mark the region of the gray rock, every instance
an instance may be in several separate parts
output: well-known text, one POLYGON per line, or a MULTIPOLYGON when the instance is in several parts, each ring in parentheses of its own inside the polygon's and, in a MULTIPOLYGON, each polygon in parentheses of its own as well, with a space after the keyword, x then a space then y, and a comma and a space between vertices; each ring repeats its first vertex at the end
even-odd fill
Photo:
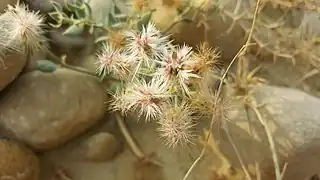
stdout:
MULTIPOLYGON (((284 180, 298 180, 310 177, 320 171, 319 160, 320 162, 320 113, 319 109, 320 105, 320 99, 312 96, 299 90, 265 85, 252 87, 252 94, 258 105, 262 105, 259 109, 265 122, 267 122, 269 129, 273 136, 278 154, 281 169, 286 162, 288 166, 284 176, 284 180)), ((264 128, 253 111, 249 109, 249 113, 251 128, 255 138, 249 135, 249 125, 244 106, 242 103, 234 99, 233 103, 240 105, 235 110, 228 114, 231 122, 229 126, 230 130, 234 137, 235 141, 240 148, 242 155, 248 164, 253 164, 257 160, 262 168, 261 172, 265 178, 261 179, 275 179, 273 163, 271 157, 271 152, 264 128)), ((230 146, 225 145, 226 149, 230 149, 230 146)))
POLYGON ((99 132, 90 136, 82 137, 76 140, 69 143, 65 146, 49 153, 47 155, 54 158, 58 156, 64 159, 69 161, 80 162, 105 162, 113 159, 120 150, 122 149, 120 141, 113 135, 107 132, 99 132))
MULTIPOLYGON (((25 0, 25 1, 29 6, 31 9, 42 12, 43 13, 48 13, 54 10, 54 8, 51 2, 49 1, 51 0, 25 0)), ((63 0, 52 0, 57 3, 62 4, 66 1, 63 0)), ((68 0, 68 2, 72 2, 72 0, 68 0)))
POLYGON ((0 101, 0 126, 3 130, 3 134, 10 137, 15 138, 29 145, 38 151, 49 150, 65 143, 86 130, 100 120, 104 116, 105 110, 106 94, 100 83, 98 78, 86 75, 66 69, 58 69, 53 73, 44 73, 37 71, 24 74, 14 83, 12 88, 4 95, 0 101))
POLYGON ((32 152, 21 145, 18 144, 12 141, 1 139, 0 140, 0 152, 1 156, 0 161, 0 179, 3 180, 38 180, 39 178, 39 164, 38 159, 32 152))
POLYGON ((288 168, 285 173, 284 180, 302 179, 310 177, 320 171, 319 160, 320 162, 320 110, 319 112, 320 104, 320 99, 317 98, 298 90, 286 88, 278 88, 270 86, 259 86, 254 88, 254 94, 259 104, 266 104, 265 109, 269 115, 273 117, 275 123, 278 128, 274 133, 275 139, 282 134, 285 134, 284 139, 288 140, 291 147, 289 150, 288 157, 284 159, 282 163, 288 163, 288 168))

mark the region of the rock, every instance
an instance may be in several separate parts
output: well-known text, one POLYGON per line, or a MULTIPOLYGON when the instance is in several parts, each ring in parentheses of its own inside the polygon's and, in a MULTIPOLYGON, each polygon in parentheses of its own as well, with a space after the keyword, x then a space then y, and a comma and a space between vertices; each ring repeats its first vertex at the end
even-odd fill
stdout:
POLYGON ((113 135, 107 132, 100 132, 93 135, 78 139, 69 143, 65 146, 49 153, 48 155, 51 157, 63 157, 64 160, 79 162, 105 162, 111 160, 121 149, 121 145, 119 140, 113 135))
MULTIPOLYGON (((25 1, 29 6, 30 8, 34 10, 39 11, 42 13, 48 13, 54 10, 53 6, 50 0, 25 0, 25 1)), ((53 1, 61 4, 65 2, 64 0, 53 0, 53 1)), ((68 0, 68 2, 72 2, 74 0, 68 0)))
POLYGON ((85 56, 80 59, 79 60, 77 65, 88 70, 88 71, 93 72, 93 73, 97 71, 97 67, 96 63, 97 61, 97 57, 94 55, 88 55, 90 56, 85 56))
POLYGON ((27 62, 27 60, 25 56, 20 54, 10 54, 1 59, 0 62, 0 70, 1 68, 0 75, 0 91, 1 91, 13 81, 22 71, 27 62))
POLYGON ((0 3, 0 13, 3 13, 4 11, 7 7, 7 5, 12 4, 10 5, 18 3, 17 2, 17 0, 1 0, 0 3))
POLYGON ((87 31, 87 29, 82 32, 81 35, 63 35, 63 31, 64 32, 66 28, 64 27, 62 28, 56 29, 52 29, 49 33, 50 39, 52 40, 51 43, 51 47, 53 52, 58 56, 65 55, 63 54, 67 55, 67 60, 68 64, 77 65, 78 63, 78 59, 88 55, 89 54, 91 54, 94 49, 94 39, 92 35, 87 31))
POLYGON ((316 173, 320 172, 320 168, 318 163, 320 159, 320 154, 319 150, 320 146, 320 113, 319 109, 320 105, 320 99, 316 98, 298 90, 286 88, 277 88, 269 86, 258 86, 253 89, 255 93, 254 94, 259 104, 266 104, 265 108, 269 115, 273 117, 275 122, 279 128, 274 133, 276 138, 278 134, 285 134, 284 138, 291 147, 289 155, 287 159, 284 159, 282 163, 288 163, 288 168, 285 173, 284 180, 298 179, 302 179, 310 177, 316 173))
POLYGON ((8 140, 2 139, 0 141, 0 152, 1 156, 0 161, 0 179, 3 180, 12 180, 10 179, 19 180, 38 180, 39 172, 39 163, 37 158, 31 151, 16 143, 8 140))
POLYGON ((38 66, 39 68, 39 61, 44 61, 42 60, 48 61, 46 60, 47 58, 47 53, 43 51, 42 52, 38 52, 32 55, 25 66, 22 73, 25 73, 39 69, 38 66))
MULTIPOLYGON (((237 53, 243 44, 245 40, 245 33, 237 23, 232 30, 227 33, 232 23, 229 19, 224 19, 219 16, 219 14, 213 13, 204 20, 202 16, 197 14, 192 11, 185 17, 198 17, 190 23, 179 23, 172 28, 171 28, 169 32, 174 40, 175 43, 181 44, 185 43, 195 48, 202 42, 207 41, 212 48, 217 48, 220 52, 222 59, 231 60, 237 53), (211 27, 209 29, 205 29, 205 26, 211 27), (205 25, 201 22, 205 21, 205 25), (190 36, 191 33, 194 36, 190 36)), ((172 24, 173 24, 179 14, 175 6, 171 6, 165 5, 162 1, 156 0, 150 0, 149 5, 149 9, 156 9, 152 16, 152 20, 161 31, 165 30, 172 24)), ((210 1, 195 0, 194 3, 201 4, 201 2, 205 4, 210 1)))
POLYGON ((4 135, 17 139, 29 145, 38 151, 49 150, 65 143, 86 130, 97 122, 104 116, 105 110, 106 93, 97 78, 66 69, 58 69, 53 73, 45 73, 37 71, 30 72, 23 75, 14 83, 12 88, 8 91, 0 101, 1 119, 0 125, 4 130, 4 135))
POLYGON ((119 150, 120 150, 120 146, 119 142, 115 137, 114 135, 105 132, 101 132, 92 136, 80 143, 78 149, 75 149, 74 153, 79 155, 77 156, 80 160, 82 159, 88 161, 107 161, 114 157, 119 150))
MULTIPOLYGON (((320 159, 320 113, 319 109, 320 105, 320 99, 312 96, 299 90, 265 85, 252 86, 252 94, 258 105, 263 105, 259 110, 264 120, 268 124, 268 128, 272 134, 276 145, 281 169, 285 163, 289 164, 284 176, 284 180, 304 179, 312 176, 320 171, 319 163, 320 159)), ((247 163, 251 164, 258 161, 262 169, 263 179, 275 179, 273 163, 271 159, 271 151, 265 131, 256 114, 250 107, 249 110, 250 122, 253 136, 249 135, 249 126, 247 116, 242 102, 232 99, 231 103, 238 104, 237 109, 228 114, 231 122, 229 131, 233 134, 234 140, 240 148, 240 150, 247 163)), ((232 147, 228 147, 225 149, 232 149, 232 147)))

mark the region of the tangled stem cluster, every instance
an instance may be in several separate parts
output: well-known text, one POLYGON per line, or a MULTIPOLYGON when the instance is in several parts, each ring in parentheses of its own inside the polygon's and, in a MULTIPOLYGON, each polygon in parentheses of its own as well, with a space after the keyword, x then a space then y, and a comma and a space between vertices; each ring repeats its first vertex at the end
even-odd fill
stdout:
POLYGON ((218 62, 219 54, 216 50, 211 48, 206 44, 202 44, 195 50, 186 45, 178 46, 173 45, 169 36, 163 36, 159 30, 157 30, 154 24, 149 22, 139 31, 132 30, 124 32, 125 42, 122 47, 116 47, 109 43, 104 43, 101 50, 97 55, 97 73, 103 78, 107 76, 111 76, 120 80, 111 91, 113 98, 110 106, 112 111, 119 111, 126 115, 129 112, 138 112, 139 118, 143 117, 147 121, 157 121, 159 125, 158 131, 161 137, 165 140, 165 144, 171 147, 178 145, 183 145, 192 142, 194 126, 197 124, 196 117, 203 115, 209 115, 215 111, 214 103, 214 90, 211 82, 215 81, 214 76, 218 62))

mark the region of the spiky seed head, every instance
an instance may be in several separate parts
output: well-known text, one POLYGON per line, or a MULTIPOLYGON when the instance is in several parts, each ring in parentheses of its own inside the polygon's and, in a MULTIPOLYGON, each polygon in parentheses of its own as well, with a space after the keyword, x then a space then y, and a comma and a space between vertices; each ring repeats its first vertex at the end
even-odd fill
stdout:
POLYGON ((9 5, 5 12, 0 17, 0 44, 3 51, 7 50, 26 53, 31 55, 37 52, 47 50, 47 40, 45 36, 44 27, 44 16, 42 16, 37 12, 31 11, 26 5, 17 3, 17 4, 13 6, 9 5))
POLYGON ((111 75, 112 76, 118 79, 123 80, 128 80, 131 78, 132 74, 132 68, 130 64, 130 59, 134 57, 120 49, 116 49, 111 46, 112 45, 104 44, 101 50, 97 55, 97 57, 98 61, 96 62, 97 68, 97 73, 101 76, 111 75))
POLYGON ((115 105, 115 107, 119 107, 125 112, 130 110, 134 111, 138 111, 139 117, 143 115, 145 116, 146 121, 157 118, 162 112, 161 107, 167 100, 171 95, 169 90, 169 86, 160 78, 154 77, 148 82, 143 79, 130 82, 123 93, 120 93, 117 99, 118 104, 115 105))
POLYGON ((196 124, 194 121, 192 108, 186 104, 188 103, 177 104, 173 103, 169 103, 163 106, 163 112, 160 117, 158 122, 160 126, 157 130, 159 131, 160 135, 160 136, 164 141, 165 145, 169 147, 174 147, 178 145, 185 145, 191 143, 192 143, 194 137, 193 130, 193 129, 196 124))
POLYGON ((160 65, 161 66, 156 74, 162 77, 167 81, 173 83, 178 82, 180 86, 184 91, 186 94, 190 94, 190 91, 188 85, 190 83, 190 79, 195 78, 201 78, 191 69, 186 69, 185 67, 187 62, 190 61, 190 58, 192 54, 192 48, 186 45, 181 46, 183 47, 179 47, 175 49, 173 50, 175 51, 168 50, 164 51, 164 56, 162 60, 161 61, 157 61, 160 65))
POLYGON ((220 62, 219 60, 220 56, 219 52, 215 49, 211 47, 210 47, 208 43, 201 43, 198 47, 196 52, 194 52, 192 56, 189 60, 189 61, 185 63, 185 69, 188 69, 193 70, 197 74, 202 77, 197 79, 193 82, 193 83, 197 85, 202 90, 206 89, 208 90, 213 88, 213 86, 217 79, 217 73, 219 68, 220 62))
POLYGON ((213 71, 217 70, 218 66, 220 62, 219 60, 220 56, 219 52, 215 49, 211 47, 210 47, 208 43, 202 43, 198 46, 197 50, 193 55, 191 59, 188 64, 190 69, 191 68, 197 72, 201 75, 202 75, 208 72, 210 73, 213 71))
POLYGON ((137 57, 135 62, 138 69, 142 66, 149 67, 153 64, 156 59, 162 58, 163 51, 167 48, 170 41, 169 41, 167 36, 161 36, 161 35, 160 31, 156 29, 155 24, 151 23, 148 23, 147 25, 142 28, 141 32, 131 31, 126 32, 125 34, 127 41, 127 48, 129 52, 137 57))
POLYGON ((111 46, 112 44, 112 47, 117 48, 124 48, 125 46, 126 36, 125 38, 123 30, 118 30, 118 29, 116 30, 111 30, 108 32, 109 42, 111 46))

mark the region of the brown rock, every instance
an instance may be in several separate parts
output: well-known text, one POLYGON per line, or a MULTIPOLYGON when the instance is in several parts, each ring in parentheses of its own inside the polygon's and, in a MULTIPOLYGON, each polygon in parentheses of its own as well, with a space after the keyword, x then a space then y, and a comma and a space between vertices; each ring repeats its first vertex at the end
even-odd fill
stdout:
POLYGON ((12 82, 19 74, 23 69, 27 61, 26 57, 20 54, 9 54, 2 58, 2 60, 0 60, 0 91, 2 90, 12 82))
POLYGON ((17 80, 0 101, 0 106, 1 112, 0 116, 1 120, 0 126, 5 130, 4 135, 16 138, 26 143, 38 151, 49 150, 67 142, 93 125, 103 117, 105 112, 105 108, 106 94, 100 83, 98 78, 90 76, 66 69, 58 69, 53 73, 44 73, 37 71, 24 74, 17 80))
POLYGON ((37 157, 30 151, 27 149, 11 141, 3 139, 1 139, 0 142, 0 152, 1 156, 0 161, 0 179, 3 180, 37 180, 39 175, 39 166, 37 157))

